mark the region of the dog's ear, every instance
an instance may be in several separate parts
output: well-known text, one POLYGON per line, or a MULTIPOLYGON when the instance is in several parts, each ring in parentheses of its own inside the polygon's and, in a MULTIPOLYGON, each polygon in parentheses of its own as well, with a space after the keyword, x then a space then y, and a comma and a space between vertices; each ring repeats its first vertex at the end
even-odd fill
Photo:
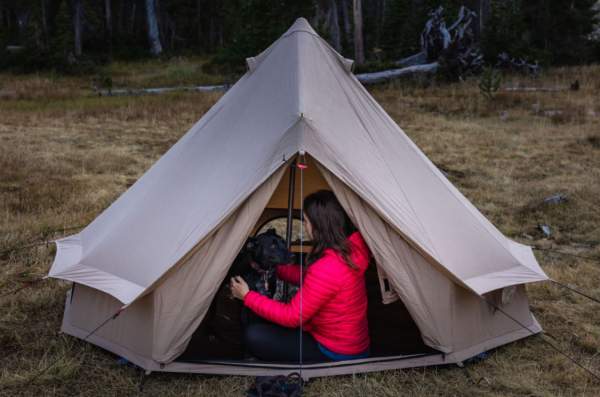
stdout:
POLYGON ((277 235, 276 229, 274 228, 269 228, 266 233, 266 234, 277 235))

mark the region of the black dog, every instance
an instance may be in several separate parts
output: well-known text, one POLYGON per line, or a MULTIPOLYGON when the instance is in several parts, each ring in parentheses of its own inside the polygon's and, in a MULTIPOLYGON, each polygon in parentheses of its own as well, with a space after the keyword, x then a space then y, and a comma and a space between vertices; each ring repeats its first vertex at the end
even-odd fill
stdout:
POLYGON ((284 263, 289 263, 293 260, 293 256, 287 251, 285 240, 278 235, 274 229, 270 229, 253 238, 248 239, 245 246, 245 250, 249 257, 249 269, 240 274, 247 283, 250 289, 268 297, 272 299, 276 288, 276 265, 284 263))
POLYGON ((226 358, 222 354, 232 358, 243 358, 238 354, 243 354, 242 335, 243 331, 242 327, 259 320, 255 314, 246 309, 240 301, 232 298, 229 284, 231 277, 239 275, 243 277, 250 289, 270 298, 274 297, 276 289, 276 265, 283 263, 291 263, 293 257, 286 248, 285 240, 278 235, 273 228, 255 237, 250 237, 234 261, 229 271, 218 290, 204 319, 192 339, 181 359, 214 358, 226 358))

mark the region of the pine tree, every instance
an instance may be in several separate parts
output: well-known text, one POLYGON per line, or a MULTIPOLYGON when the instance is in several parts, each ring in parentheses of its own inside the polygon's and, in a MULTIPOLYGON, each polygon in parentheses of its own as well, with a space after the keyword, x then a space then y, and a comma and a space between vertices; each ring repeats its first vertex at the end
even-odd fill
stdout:
POLYGON ((49 43, 49 65, 59 68, 63 68, 73 56, 74 40, 73 34, 72 15, 68 0, 64 0, 59 3, 54 22, 54 26, 49 43))
POLYGON ((594 21, 594 14, 591 10, 596 0, 573 0, 569 1, 559 0, 494 0, 491 5, 491 13, 484 35, 484 52, 488 61, 492 62, 500 52, 507 52, 514 57, 534 58, 546 64, 558 64, 583 62, 590 57, 591 45, 588 39, 589 34, 593 31, 594 21))
POLYGON ((303 16, 309 18, 314 12, 313 0, 224 0, 223 12, 224 16, 224 25, 228 32, 228 43, 219 53, 217 63, 229 65, 238 69, 243 68, 245 58, 259 53, 263 50, 292 24, 296 18, 303 16))

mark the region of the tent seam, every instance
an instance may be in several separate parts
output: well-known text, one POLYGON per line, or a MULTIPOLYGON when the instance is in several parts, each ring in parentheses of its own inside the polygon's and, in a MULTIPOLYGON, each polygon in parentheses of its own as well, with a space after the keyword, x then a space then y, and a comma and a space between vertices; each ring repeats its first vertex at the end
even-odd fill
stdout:
MULTIPOLYGON (((377 155, 386 167, 402 193, 406 202, 412 213, 414 218, 420 227, 422 232, 426 235, 430 245, 434 252, 433 253, 438 257, 440 257, 439 252, 437 252, 436 248, 431 238, 410 202, 406 193, 402 187, 401 183, 397 179, 390 166, 383 156, 378 151, 377 155)), ((357 111, 357 108, 350 99, 348 94, 334 73, 334 77, 344 95, 347 102, 354 112, 363 130, 377 149, 379 146, 368 129, 365 125, 357 111)), ((325 56, 326 61, 330 64, 327 56, 325 56)), ((322 47, 320 47, 321 51, 322 47)))

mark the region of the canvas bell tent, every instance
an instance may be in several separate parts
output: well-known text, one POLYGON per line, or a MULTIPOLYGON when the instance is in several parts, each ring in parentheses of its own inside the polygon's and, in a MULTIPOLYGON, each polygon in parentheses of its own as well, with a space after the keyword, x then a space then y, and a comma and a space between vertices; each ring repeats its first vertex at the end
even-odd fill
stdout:
POLYGON ((502 235, 438 170, 373 99, 351 72, 351 61, 340 56, 301 18, 263 53, 247 60, 248 72, 128 190, 79 233, 57 241, 57 255, 48 275, 74 283, 67 296, 62 330, 124 357, 148 371, 163 371, 254 375, 296 372, 298 365, 237 360, 226 357, 190 361, 181 359, 233 261, 247 239, 274 216, 284 216, 291 202, 296 217, 303 196, 325 187, 333 191, 366 241, 375 259, 369 271, 376 283, 369 286, 369 315, 373 355, 368 359, 303 365, 303 376, 308 377, 460 362, 482 352, 542 330, 530 311, 524 284, 547 279, 529 248, 502 235), (492 300, 503 310, 498 311, 487 301, 492 300), (308 167, 293 168, 298 161, 308 167))

